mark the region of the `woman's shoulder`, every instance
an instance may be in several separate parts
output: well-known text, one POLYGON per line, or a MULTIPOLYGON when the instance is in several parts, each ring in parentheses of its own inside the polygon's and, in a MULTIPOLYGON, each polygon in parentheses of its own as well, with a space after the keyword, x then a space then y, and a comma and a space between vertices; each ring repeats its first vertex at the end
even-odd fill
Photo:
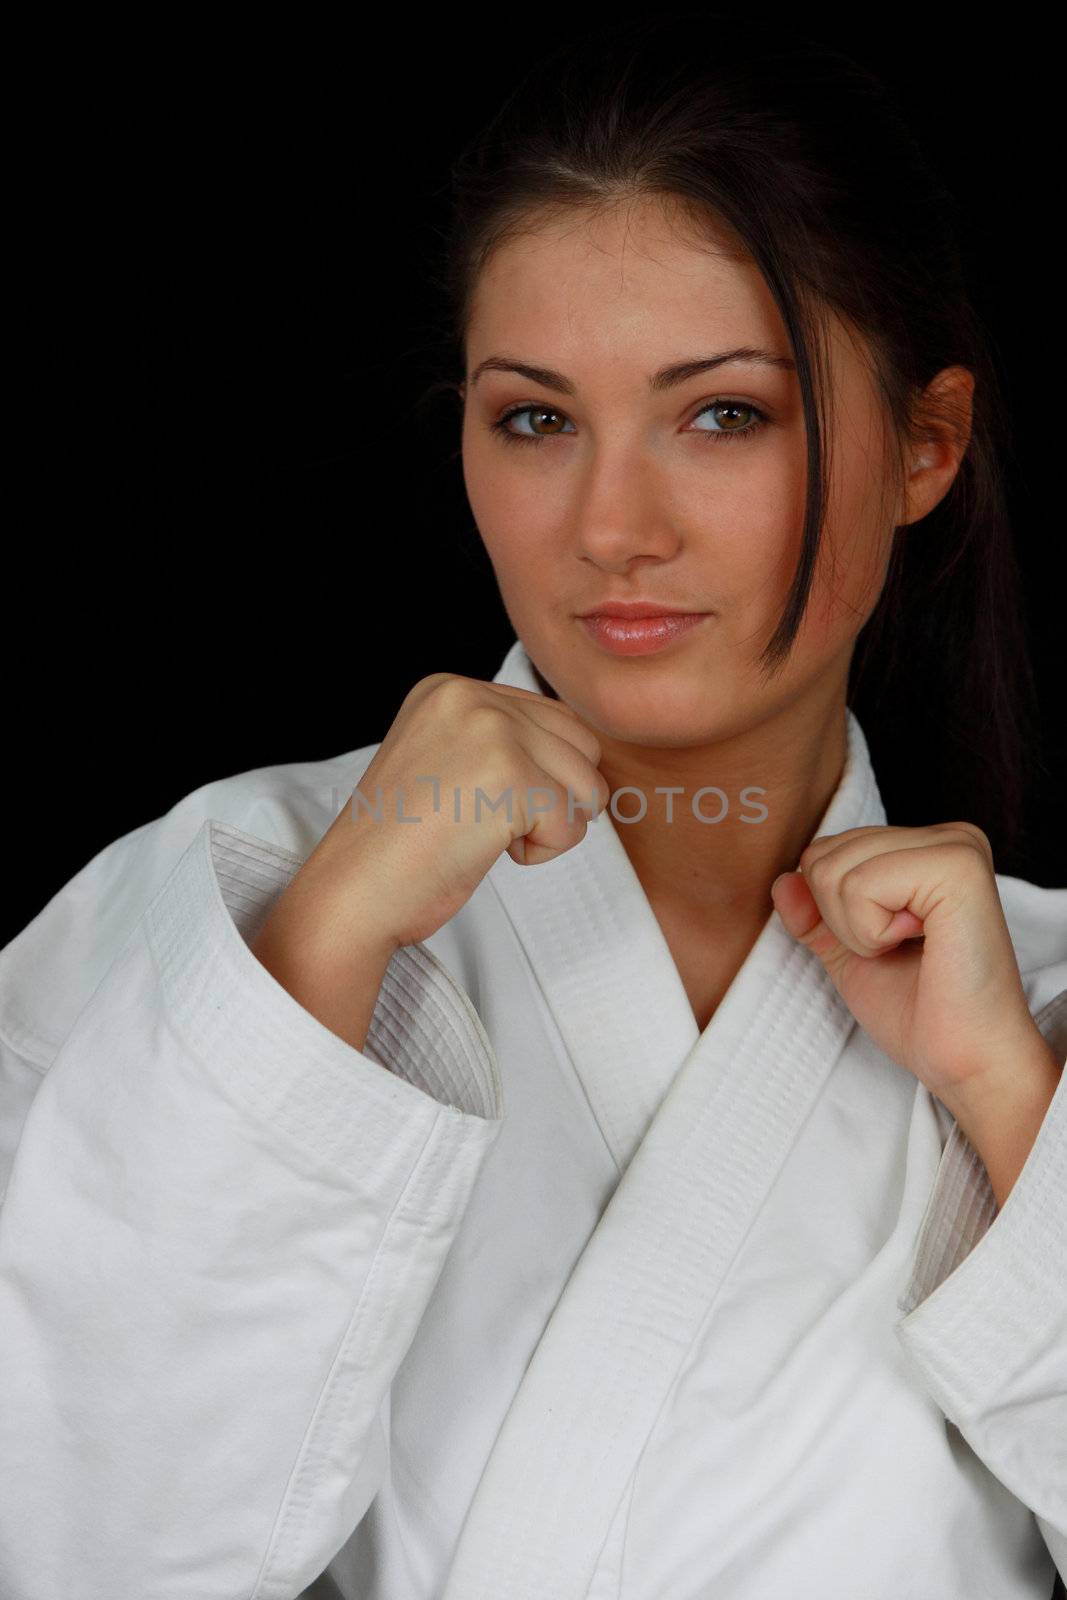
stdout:
POLYGON ((208 821, 218 822, 252 834, 287 851, 306 857, 338 814, 380 746, 378 742, 328 758, 267 765, 214 779, 182 796, 167 813, 146 826, 161 840, 173 832, 191 837, 208 821))
POLYGON ((42 1066, 62 1041, 80 1010, 143 915, 199 836, 233 830, 293 866, 308 856, 343 806, 379 747, 376 742, 329 758, 266 765, 213 779, 182 795, 167 811, 116 838, 93 855, 78 872, 49 897, 39 912, 0 952, 0 1036, 42 1066))

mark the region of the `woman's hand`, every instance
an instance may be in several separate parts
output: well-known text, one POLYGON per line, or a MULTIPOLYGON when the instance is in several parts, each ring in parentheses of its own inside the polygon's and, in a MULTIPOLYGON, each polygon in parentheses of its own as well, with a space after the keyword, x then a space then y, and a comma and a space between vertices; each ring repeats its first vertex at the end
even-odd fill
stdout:
POLYGON ((955 1114, 979 1101, 989 1104, 1029 1064, 1047 1081, 1053 1054, 1031 1017, 995 880, 992 853, 986 834, 969 822, 953 822, 922 827, 866 826, 814 839, 799 858, 799 870, 781 875, 772 886, 772 900, 788 931, 818 956, 858 1024, 890 1057, 913 1074, 955 1114))
POLYGON ((569 706, 529 690, 440 672, 415 683, 346 805, 273 906, 250 946, 254 955, 304 1008, 357 1049, 363 1050, 384 974, 397 948, 426 940, 465 904, 498 857, 506 851, 518 865, 536 865, 557 857, 583 840, 589 819, 607 806, 611 791, 597 767, 601 752, 598 737, 569 706))
POLYGON ((465 905, 498 857, 505 852, 519 865, 535 866, 563 854, 583 840, 590 820, 607 806, 611 792, 597 765, 602 751, 596 734, 568 705, 526 689, 438 671, 413 685, 352 795, 283 896, 292 906, 299 899, 301 925, 318 924, 333 945, 396 947, 425 941, 465 905))

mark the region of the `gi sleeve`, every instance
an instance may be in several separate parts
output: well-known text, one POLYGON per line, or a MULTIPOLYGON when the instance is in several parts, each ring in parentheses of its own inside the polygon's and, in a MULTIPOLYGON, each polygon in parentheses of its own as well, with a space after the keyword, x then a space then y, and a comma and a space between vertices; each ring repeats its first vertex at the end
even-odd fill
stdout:
MULTIPOLYGON (((910 1277, 897 1303, 903 1315, 894 1331, 925 1388, 995 1476, 1033 1513, 1061 1578, 1067 1578, 1067 1073, 1063 1075, 1027 1159, 999 1212, 984 1165, 956 1123, 952 1126, 917 1240, 910 1277)), ((1067 1058, 1067 988, 1036 1012, 1035 1021, 1060 1056, 1067 1058)))
MULTIPOLYGON (((501 1089, 493 1051, 467 996, 424 945, 400 948, 386 971, 364 1050, 355 1050, 302 1008, 253 956, 247 942, 302 859, 230 825, 206 821, 131 927, 53 1054, 20 1029, 21 994, 7 992, 26 965, 0 954, 0 994, 7 1035, 0 1058, 0 1129, 8 1178, 0 1218, 0 1593, 24 1600, 277 1600, 295 1596, 325 1568, 363 1516, 387 1472, 389 1384, 412 1342, 486 1155, 502 1125, 501 1089)), ((41 913, 55 933, 56 972, 65 972, 64 943, 92 921, 92 903, 73 918, 78 879, 41 913)))

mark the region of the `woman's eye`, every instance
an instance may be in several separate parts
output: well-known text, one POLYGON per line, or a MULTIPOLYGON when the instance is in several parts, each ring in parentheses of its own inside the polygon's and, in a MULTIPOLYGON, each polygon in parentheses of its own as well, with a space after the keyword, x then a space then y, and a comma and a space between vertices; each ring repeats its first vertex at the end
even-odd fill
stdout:
POLYGON ((548 407, 527 405, 513 409, 491 426, 505 438, 536 442, 562 432, 566 419, 558 411, 548 407), (512 429, 508 424, 520 418, 531 420, 531 425, 536 423, 538 430, 545 423, 545 431, 526 432, 512 429))
POLYGON ((710 429, 696 428, 697 432, 708 432, 715 436, 739 435, 754 432, 766 416, 753 404, 728 400, 718 400, 704 407, 694 420, 694 424, 701 416, 710 415, 714 416, 715 426, 710 429), (760 419, 753 423, 752 418, 760 419))
MULTIPOLYGON (((534 405, 526 405, 513 408, 489 427, 505 441, 538 444, 573 427, 565 416, 554 408, 534 405), (521 420, 529 421, 530 430, 514 428, 510 425, 521 420)), ((766 414, 751 403, 720 399, 705 405, 696 416, 713 415, 714 427, 696 427, 695 431, 716 442, 753 436, 766 422, 766 414)))

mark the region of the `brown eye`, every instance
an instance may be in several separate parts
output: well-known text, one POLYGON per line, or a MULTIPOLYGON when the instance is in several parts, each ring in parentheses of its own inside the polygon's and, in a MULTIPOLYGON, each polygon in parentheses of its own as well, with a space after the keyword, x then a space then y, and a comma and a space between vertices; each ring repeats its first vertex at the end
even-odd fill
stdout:
POLYGON ((547 426, 544 431, 551 433, 560 431, 564 420, 554 411, 539 409, 530 412, 531 419, 536 419, 538 429, 547 419, 547 426))
POLYGON ((757 432, 766 421, 766 414, 753 404, 726 399, 708 403, 701 410, 694 419, 695 424, 700 417, 712 414, 715 424, 713 428, 696 427, 695 431, 704 435, 707 439, 722 442, 731 437, 749 437, 757 432))
POLYGON ((550 407, 528 405, 514 408, 491 427, 503 438, 510 442, 537 442, 563 432, 568 421, 563 414, 550 407), (514 419, 530 419, 531 430, 514 428, 510 425, 514 419))
POLYGON ((727 401, 720 401, 706 408, 700 415, 712 412, 719 427, 727 431, 741 431, 756 408, 739 402, 727 401))
MULTIPOLYGON (((537 444, 574 428, 565 415, 550 407, 535 405, 525 405, 514 408, 497 421, 489 424, 490 430, 504 442, 537 444), (529 418, 530 429, 511 427, 512 421, 529 418)), ((697 427, 693 430, 709 441, 720 442, 753 437, 767 422, 766 413, 753 404, 726 399, 706 403, 696 415, 714 414, 714 428, 697 427)))

